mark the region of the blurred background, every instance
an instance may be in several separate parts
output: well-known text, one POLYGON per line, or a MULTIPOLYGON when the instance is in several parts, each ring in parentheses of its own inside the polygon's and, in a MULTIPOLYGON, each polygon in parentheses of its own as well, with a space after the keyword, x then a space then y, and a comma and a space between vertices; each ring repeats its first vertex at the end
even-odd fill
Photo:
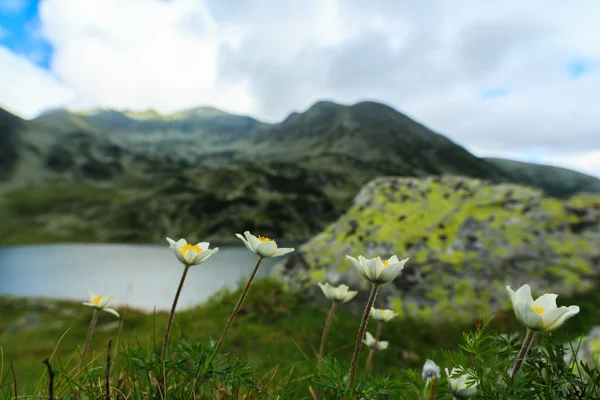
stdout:
MULTIPOLYGON (((183 309, 199 305, 224 286, 234 288, 253 266, 254 257, 233 234, 247 231, 275 238, 281 246, 296 246, 297 251, 285 260, 269 260, 260 271, 262 277, 271 276, 312 303, 321 301, 315 282, 345 283, 364 288, 343 256, 410 256, 405 272, 379 296, 378 305, 393 308, 404 316, 436 321, 462 313, 468 320, 507 308, 505 285, 531 284, 535 296, 552 290, 567 299, 597 294, 600 265, 600 1, 411 1, 305 0, 301 1, 183 0, 0 0, 0 295, 4 296, 2 332, 17 332, 25 326, 43 326, 33 314, 8 313, 17 296, 87 301, 87 291, 116 294, 115 304, 147 310, 168 310, 182 269, 164 238, 208 241, 222 250, 205 265, 192 269, 179 305, 183 309)), ((585 334, 600 313, 590 300, 586 322, 571 331, 585 334)))

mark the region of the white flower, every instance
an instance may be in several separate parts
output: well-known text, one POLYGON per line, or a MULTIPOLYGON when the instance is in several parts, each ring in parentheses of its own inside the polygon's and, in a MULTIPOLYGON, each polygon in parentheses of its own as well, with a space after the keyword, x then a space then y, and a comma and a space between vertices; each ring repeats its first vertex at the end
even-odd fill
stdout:
POLYGON ((468 385, 467 380, 472 380, 474 377, 468 373, 461 376, 457 378, 452 378, 450 377, 459 371, 456 367, 452 369, 451 373, 448 372, 448 368, 445 368, 445 371, 448 377, 448 382, 450 389, 453 394, 455 398, 462 399, 467 399, 473 396, 477 391, 476 387, 478 382, 474 382, 468 385))
POLYGON ((84 302, 83 305, 89 306, 94 308, 99 311, 105 311, 110 313, 114 315, 118 318, 120 317, 119 313, 115 310, 108 307, 114 299, 114 294, 110 294, 105 296, 100 296, 93 292, 88 292, 89 302, 84 302))
POLYGON ((556 302, 557 294, 545 293, 534 301, 531 293, 531 289, 529 285, 525 284, 515 292, 507 284, 506 288, 509 294, 517 319, 527 328, 533 331, 550 331, 555 329, 562 325, 567 319, 577 314, 580 310, 579 306, 574 306, 564 307, 566 306, 557 307, 556 302))
POLYGON ((388 322, 392 319, 398 315, 398 314, 391 310, 387 309, 377 309, 373 307, 372 307, 370 311, 370 316, 374 319, 378 321, 384 322, 388 322))
POLYGON ((440 367, 436 365, 434 361, 427 359, 423 367, 422 376, 423 380, 427 382, 428 383, 431 378, 435 378, 437 381, 440 377, 440 367))
POLYGON ((358 291, 350 291, 348 285, 342 284, 337 287, 333 287, 326 282, 325 284, 318 283, 324 295, 329 299, 335 302, 339 302, 346 303, 357 295, 358 291))
POLYGON ((257 237, 253 235, 248 231, 245 231, 244 234, 245 238, 240 234, 235 233, 237 237, 243 241, 247 248, 259 256, 265 258, 282 256, 295 250, 294 248, 279 248, 274 240, 266 237, 260 236, 257 237))
POLYGON ((367 280, 375 284, 381 284, 389 282, 395 279, 404 267, 404 265, 408 260, 408 258, 401 261, 395 255, 388 259, 382 261, 381 257, 377 257, 372 259, 367 259, 362 256, 358 256, 358 260, 352 257, 347 255, 346 258, 351 261, 361 276, 367 280))
POLYGON ((390 342, 386 341, 380 341, 382 340, 377 341, 370 332, 366 331, 366 337, 364 338, 362 342, 368 346, 369 348, 374 349, 378 351, 387 349, 390 342))
POLYGON ((219 248, 215 248, 209 251, 209 242, 202 242, 195 244, 197 245, 188 244, 185 239, 181 239, 176 242, 168 237, 166 238, 170 245, 170 249, 172 250, 179 261, 187 267, 201 264, 213 255, 218 252, 219 248))

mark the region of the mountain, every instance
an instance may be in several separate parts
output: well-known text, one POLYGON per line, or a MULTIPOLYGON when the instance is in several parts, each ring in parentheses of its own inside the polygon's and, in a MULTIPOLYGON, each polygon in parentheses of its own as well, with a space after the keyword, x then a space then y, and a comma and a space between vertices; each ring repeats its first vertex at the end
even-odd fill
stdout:
POLYGON ((24 121, 5 110, 0 107, 0 182, 5 181, 9 179, 18 160, 18 135, 24 121))
POLYGON ((1 116, 0 138, 10 144, 2 148, 2 170, 6 180, 0 184, 0 217, 4 218, 0 233, 0 244, 63 241, 102 241, 135 242, 162 241, 167 234, 201 240, 236 241, 232 233, 252 230, 293 242, 304 241, 344 213, 361 187, 376 176, 423 176, 445 174, 463 175, 499 182, 515 180, 510 174, 492 163, 474 156, 463 148, 388 106, 373 102, 342 105, 330 102, 318 102, 305 111, 292 113, 280 123, 268 124, 247 116, 230 114, 210 107, 201 107, 164 116, 152 110, 140 111, 99 109, 76 113, 62 109, 51 110, 30 121, 22 120, 5 112, 1 116))
POLYGON ((550 195, 563 198, 579 192, 600 193, 600 179, 592 176, 560 167, 496 158, 484 158, 484 160, 496 166, 511 175, 513 181, 519 183, 526 185, 540 188, 550 195))
POLYGON ((509 305, 505 284, 516 288, 528 282, 534 292, 550 292, 565 296, 596 289, 600 271, 600 196, 578 195, 566 200, 549 197, 540 190, 514 184, 496 184, 483 180, 444 175, 421 178, 379 177, 364 186, 347 212, 302 246, 275 269, 274 275, 313 301, 324 301, 316 283, 328 281, 333 285, 346 284, 354 290, 363 289, 358 294, 365 300, 350 303, 357 307, 364 305, 369 292, 367 285, 346 257, 362 255, 367 258, 381 257, 385 260, 396 254, 400 259, 409 258, 401 274, 394 281, 382 286, 377 297, 378 307, 391 308, 399 314, 439 321, 470 321, 496 312, 509 305))

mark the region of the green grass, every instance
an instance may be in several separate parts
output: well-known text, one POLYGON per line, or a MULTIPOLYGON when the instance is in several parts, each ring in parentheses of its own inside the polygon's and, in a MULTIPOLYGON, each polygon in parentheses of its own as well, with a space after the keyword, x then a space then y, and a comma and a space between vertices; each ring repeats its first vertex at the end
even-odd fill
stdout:
MULTIPOLYGON (((277 371, 276 382, 281 383, 290 375, 295 379, 304 379, 314 371, 315 359, 322 330, 328 310, 306 303, 296 294, 284 291, 279 283, 264 279, 253 286, 224 344, 223 351, 235 359, 253 364, 257 373, 267 375, 277 371)), ((91 314, 90 310, 78 303, 59 301, 42 302, 16 298, 0 298, 0 325, 3 360, 3 382, 7 382, 10 360, 14 365, 18 386, 25 393, 37 384, 44 370, 42 360, 54 354, 52 360, 57 365, 76 365, 79 357, 78 346, 82 346, 91 314), (17 320, 34 315, 42 324, 41 328, 26 331, 13 331, 17 320)), ((427 358, 432 358, 444 367, 440 354, 441 349, 456 349, 464 331, 472 330, 474 324, 447 324, 436 326, 435 321, 427 322, 404 318, 398 318, 385 325, 382 339, 390 341, 390 348, 376 355, 374 368, 378 376, 400 377, 405 368, 420 369, 427 358)), ((116 319, 108 313, 102 313, 91 342, 90 353, 98 357, 102 365, 108 340, 112 340, 121 351, 132 345, 159 351, 167 319, 167 313, 146 314, 132 309, 119 308, 124 317, 121 328, 115 324, 116 319)), ((172 344, 181 339, 204 341, 210 337, 217 339, 239 295, 239 290, 234 292, 223 291, 212 298, 205 304, 176 314, 171 339, 172 344)), ((348 368, 360 316, 341 306, 337 312, 328 338, 329 354, 334 355, 344 368, 348 368)), ((595 289, 588 294, 569 299, 559 299, 559 304, 579 304, 582 312, 554 335, 561 340, 572 339, 600 322, 600 290, 595 289)), ((523 332, 523 328, 515 321, 503 324, 495 321, 495 328, 506 332, 510 331, 523 332)), ((362 351, 359 366, 364 366, 367 351, 362 351)), ((117 356, 114 369, 118 370, 121 361, 117 356)), ((374 333, 375 325, 371 321, 370 330, 374 333)))

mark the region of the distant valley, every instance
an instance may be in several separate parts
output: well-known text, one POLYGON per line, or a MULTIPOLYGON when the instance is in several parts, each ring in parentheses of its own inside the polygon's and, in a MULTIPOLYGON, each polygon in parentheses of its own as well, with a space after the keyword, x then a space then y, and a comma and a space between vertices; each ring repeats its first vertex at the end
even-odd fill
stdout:
POLYGON ((363 102, 348 106, 329 102, 318 102, 302 113, 292 113, 281 123, 267 124, 250 117, 229 114, 213 108, 197 108, 166 116, 155 113, 106 110, 72 112, 61 109, 49 111, 32 120, 25 120, 0 109, 0 234, 0 245, 65 241, 108 242, 159 242, 169 235, 227 243, 235 240, 233 233, 249 229, 290 242, 305 241, 346 212, 362 185, 379 176, 459 175, 497 182, 513 182, 540 188, 553 196, 566 197, 579 192, 600 192, 600 180, 572 171, 550 167, 504 160, 478 158, 460 146, 388 106, 373 102, 363 102))

